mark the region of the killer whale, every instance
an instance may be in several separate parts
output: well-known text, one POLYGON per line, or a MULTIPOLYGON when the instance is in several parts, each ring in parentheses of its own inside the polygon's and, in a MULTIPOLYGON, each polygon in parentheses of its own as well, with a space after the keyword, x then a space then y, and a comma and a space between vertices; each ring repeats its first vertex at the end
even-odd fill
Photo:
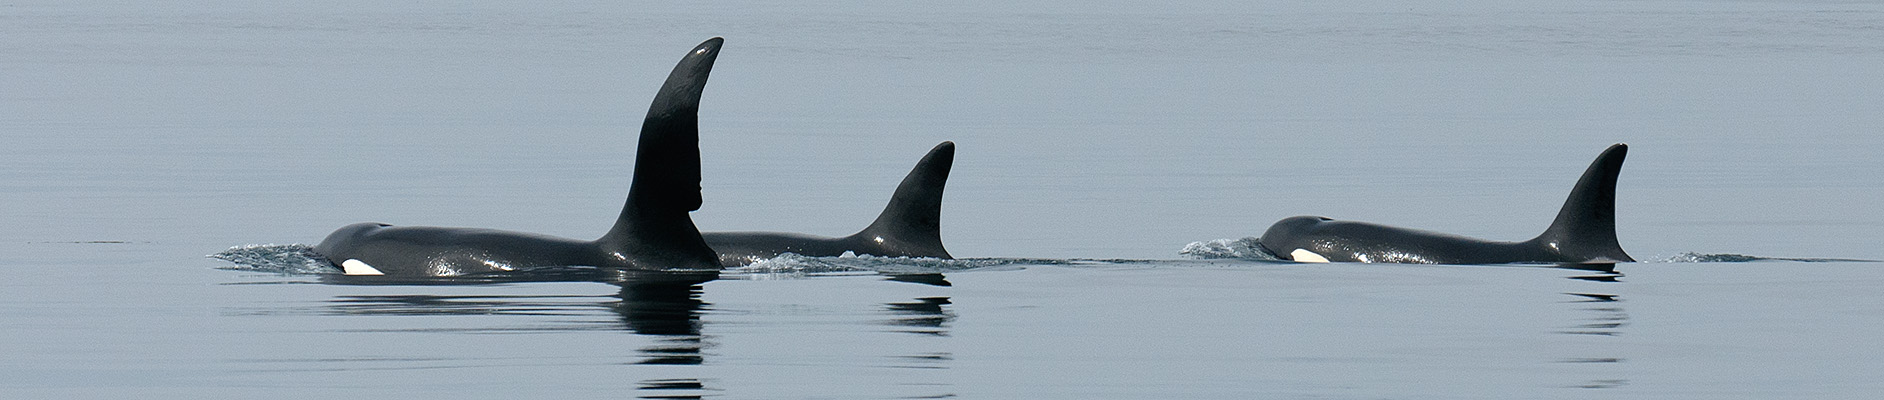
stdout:
POLYGON ((1620 143, 1609 147, 1594 160, 1576 184, 1550 227, 1536 238, 1519 242, 1492 241, 1443 233, 1348 221, 1340 221, 1318 216, 1300 216, 1283 219, 1270 227, 1260 239, 1261 247, 1281 259, 1303 262, 1351 262, 1461 264, 1627 262, 1635 261, 1620 246, 1616 238, 1614 206, 1616 183, 1628 146, 1620 143))
POLYGON ((697 113, 703 89, 724 40, 716 37, 697 45, 678 62, 651 103, 639 137, 632 181, 625 204, 613 227, 598 240, 586 241, 535 234, 487 229, 413 226, 409 227, 370 222, 349 225, 336 230, 315 247, 315 252, 342 268, 346 275, 383 275, 401 277, 444 277, 507 272, 558 266, 588 266, 631 273, 668 270, 717 271, 720 267, 714 252, 701 237, 689 214, 701 206, 697 113))
POLYGON ((916 165, 898 186, 887 205, 874 222, 861 231, 845 237, 826 237, 795 233, 773 232, 705 232, 702 237, 718 254, 722 266, 737 267, 772 258, 788 252, 808 256, 840 256, 847 252, 859 255, 952 258, 943 246, 940 236, 940 209, 944 189, 954 158, 955 144, 945 141, 932 148, 916 165))

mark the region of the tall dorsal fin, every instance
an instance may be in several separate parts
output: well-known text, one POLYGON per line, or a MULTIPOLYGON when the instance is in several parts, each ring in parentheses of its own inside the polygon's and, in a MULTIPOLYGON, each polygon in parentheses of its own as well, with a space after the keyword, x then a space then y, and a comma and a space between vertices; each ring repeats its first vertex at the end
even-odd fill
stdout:
POLYGON ((1616 261, 1635 261, 1620 248, 1615 229, 1615 199, 1616 183, 1627 152, 1627 145, 1619 143, 1611 146, 1595 159, 1576 184, 1551 226, 1533 242, 1564 256, 1589 260, 1606 259, 1616 261))
POLYGON ((702 205, 700 181, 701 173, 698 140, 697 112, 702 92, 724 39, 716 37, 701 43, 680 60, 653 100, 643 124, 638 144, 632 183, 624 208, 613 228, 598 242, 608 251, 644 269, 719 269, 718 257, 704 242, 688 214, 702 205))
POLYGON ((887 206, 873 224, 851 237, 876 243, 890 255, 924 257, 951 258, 942 243, 940 235, 940 216, 943 194, 954 156, 955 147, 952 142, 945 141, 936 146, 926 154, 898 186, 887 206))

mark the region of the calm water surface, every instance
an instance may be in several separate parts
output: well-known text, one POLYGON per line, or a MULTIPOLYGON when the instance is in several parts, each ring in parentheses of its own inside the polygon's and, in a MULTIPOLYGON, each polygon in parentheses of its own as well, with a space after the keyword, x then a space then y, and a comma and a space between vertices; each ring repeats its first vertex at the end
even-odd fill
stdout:
POLYGON ((1869 343, 1884 333, 1884 273, 1873 260, 1884 259, 1883 164, 1884 8, 1859 2, 1720 2, 1414 3, 895 5, 868 3, 662 5, 395 3, 300 5, 16 2, 0 7, 0 237, 0 398, 405 396, 410 397, 1015 398, 1868 398, 1884 391, 1884 354, 1869 343), (557 282, 383 282, 337 279, 293 260, 293 248, 351 222, 488 227, 588 238, 607 229, 626 189, 636 130, 649 98, 682 51, 712 35, 728 38, 701 110, 706 205, 693 216, 702 229, 847 234, 866 226, 922 151, 945 139, 960 145, 944 212, 944 240, 963 261, 783 258, 697 285, 610 284, 565 275, 557 282), (1616 141, 1632 144, 1618 197, 1620 242, 1640 260, 1609 272, 1541 267, 1299 265, 1221 256, 1280 218, 1310 213, 1509 240, 1541 232, 1589 159, 1616 141), (235 246, 265 244, 259 266, 204 258, 235 246))

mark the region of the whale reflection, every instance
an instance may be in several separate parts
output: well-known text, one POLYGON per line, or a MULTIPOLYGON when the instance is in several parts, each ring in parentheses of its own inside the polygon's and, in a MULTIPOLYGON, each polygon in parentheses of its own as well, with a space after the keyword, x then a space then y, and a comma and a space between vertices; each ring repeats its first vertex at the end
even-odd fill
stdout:
MULTIPOLYGON (((677 282, 642 281, 638 282, 619 282, 618 300, 607 306, 618 315, 628 330, 637 334, 656 337, 656 343, 636 350, 644 357, 633 364, 650 365, 701 365, 705 359, 702 351, 707 343, 702 333, 701 314, 709 305, 701 300, 702 287, 699 283, 677 282)), ((694 378, 643 380, 637 385, 643 399, 702 399, 705 391, 709 390, 701 380, 694 378)))
POLYGON ((637 389, 646 393, 636 397, 642 399, 705 399, 703 392, 709 390, 699 379, 652 379, 638 382, 637 389))
MULTIPOLYGON (((603 271, 590 269, 555 271, 551 273, 450 278, 407 278, 361 277, 337 275, 323 278, 323 283, 343 285, 395 285, 418 286, 504 284, 522 282, 606 282, 620 287, 614 295, 441 295, 431 294, 347 295, 335 296, 315 314, 364 316, 383 315, 415 316, 438 315, 567 317, 573 318, 521 326, 466 328, 418 328, 381 331, 483 333, 530 333, 596 330, 621 330, 652 337, 657 343, 639 350, 644 357, 633 364, 698 364, 702 363, 701 313, 710 305, 701 300, 702 284, 717 278, 717 273, 641 271, 603 271), (599 309, 612 314, 615 318, 593 319, 599 309)), ((267 314, 296 313, 292 310, 271 310, 267 314)))
POLYGON ((1554 265, 1554 268, 1584 271, 1588 271, 1592 273, 1566 277, 1569 279, 1599 282, 1617 282, 1624 275, 1617 271, 1615 263, 1599 262, 1581 262, 1579 263, 1560 263, 1554 265))
POLYGON ((698 365, 704 361, 702 350, 704 345, 700 317, 707 304, 699 298, 703 289, 697 284, 667 282, 663 283, 623 283, 618 294, 619 301, 608 305, 619 317, 628 330, 638 334, 657 337, 657 344, 638 349, 645 358, 636 364, 659 364, 698 365))
POLYGON ((886 280, 900 282, 913 283, 932 286, 945 287, 951 287, 953 284, 946 280, 943 274, 937 273, 916 273, 912 274, 887 274, 886 280))
MULTIPOLYGON (((885 311, 892 317, 879 323, 890 328, 889 332, 906 333, 935 338, 948 338, 950 325, 958 316, 948 307, 952 304, 949 297, 920 297, 909 301, 884 303, 885 311)), ((949 369, 954 360, 954 353, 933 347, 924 350, 923 346, 912 346, 917 343, 944 344, 933 339, 914 339, 909 347, 898 349, 908 353, 886 355, 887 367, 901 369, 942 370, 949 369)), ((899 383, 905 386, 931 388, 941 392, 904 398, 949 398, 957 396, 951 392, 954 383, 943 380, 926 380, 935 376, 917 375, 919 380, 899 383)))
MULTIPOLYGON (((399 285, 420 286, 505 284, 523 282, 604 282, 620 287, 614 295, 451 295, 417 294, 336 296, 315 310, 276 309, 250 314, 286 314, 309 313, 323 315, 370 316, 503 316, 552 317, 548 322, 538 320, 531 325, 470 328, 418 328, 369 331, 480 333, 533 333, 583 331, 626 331, 649 337, 653 343, 637 349, 639 358, 624 364, 645 365, 698 365, 706 361, 702 351, 708 344, 702 332, 701 315, 711 306, 701 299, 704 283, 718 278, 717 273, 674 273, 639 271, 562 270, 549 273, 500 276, 493 275, 451 278, 399 278, 338 276, 324 277, 323 283, 342 285, 399 285)), ((679 399, 700 398, 709 390, 701 380, 693 378, 661 378, 638 382, 639 398, 679 399)))
MULTIPOLYGON (((1575 304, 1585 316, 1579 321, 1556 332, 1557 334, 1598 337, 1603 340, 1622 335, 1624 327, 1628 325, 1630 315, 1621 307, 1622 297, 1616 294, 1602 293, 1591 291, 1563 292, 1573 298, 1566 303, 1575 304)), ((1625 274, 1617 271, 1615 263, 1565 263, 1556 266, 1557 268, 1589 272, 1567 276, 1566 279, 1604 284, 1620 283, 1625 274)), ((1556 361, 1563 364, 1584 365, 1607 369, 1612 367, 1601 367, 1621 364, 1627 360, 1621 357, 1605 356, 1591 356, 1561 359, 1556 361)), ((1629 379, 1593 379, 1566 386, 1578 389, 1605 389, 1628 385, 1629 379)))
POLYGON ((894 317, 883 324, 893 327, 895 332, 940 336, 948 336, 947 325, 955 319, 956 315, 952 311, 946 310, 945 306, 951 304, 948 297, 924 297, 915 299, 911 302, 895 302, 886 304, 891 313, 894 317))

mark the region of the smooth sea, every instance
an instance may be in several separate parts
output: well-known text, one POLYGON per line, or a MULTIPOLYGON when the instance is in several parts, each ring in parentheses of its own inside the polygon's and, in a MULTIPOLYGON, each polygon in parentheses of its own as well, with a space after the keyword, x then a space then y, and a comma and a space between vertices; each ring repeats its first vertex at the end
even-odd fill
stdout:
POLYGON ((1884 3, 1853 1, 1661 1, 777 2, 217 1, 156 2, 0 0, 0 398, 388 398, 923 399, 946 398, 1511 399, 1515 398, 1870 399, 1884 393, 1884 190, 1884 3), (684 51, 714 36, 727 38, 700 109, 704 206, 692 216, 700 229, 846 235, 867 226, 916 159, 941 140, 959 146, 942 213, 943 240, 957 260, 780 256, 697 285, 616 285, 579 276, 413 281, 349 279, 305 252, 335 228, 357 222, 494 228, 590 239, 609 229, 627 191, 639 124, 655 91, 684 51), (1639 261, 1606 268, 1286 263, 1249 251, 1253 239, 1279 218, 1320 215, 1502 240, 1530 239, 1548 225, 1586 164, 1613 142, 1632 146, 1616 195, 1619 241, 1639 261))

